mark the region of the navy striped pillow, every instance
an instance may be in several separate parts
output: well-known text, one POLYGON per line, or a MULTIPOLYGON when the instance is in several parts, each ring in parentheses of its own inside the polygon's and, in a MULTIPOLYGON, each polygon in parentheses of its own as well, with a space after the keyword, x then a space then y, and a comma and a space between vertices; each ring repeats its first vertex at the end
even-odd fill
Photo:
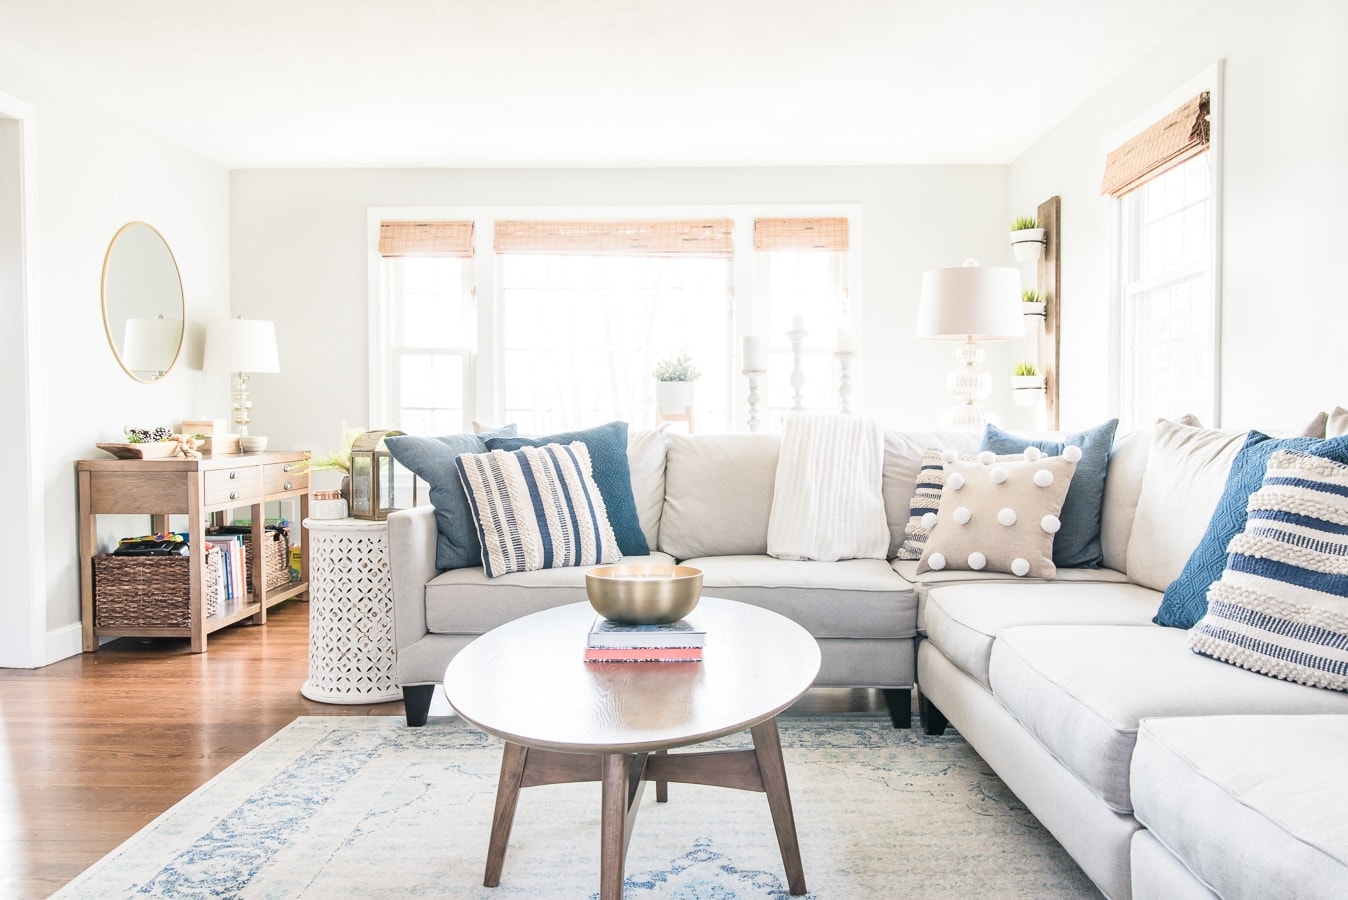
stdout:
POLYGON ((1348 465, 1296 450, 1278 450, 1271 457, 1260 489, 1250 495, 1245 529, 1230 541, 1226 570, 1207 592, 1207 612, 1191 631, 1188 645, 1196 652, 1273 677, 1321 688, 1348 690, 1348 465))
POLYGON ((482 549, 482 563, 488 578, 512 572, 613 563, 621 557, 603 499, 593 479, 588 447, 578 440, 567 445, 556 444, 459 456, 455 461, 477 526, 482 549))

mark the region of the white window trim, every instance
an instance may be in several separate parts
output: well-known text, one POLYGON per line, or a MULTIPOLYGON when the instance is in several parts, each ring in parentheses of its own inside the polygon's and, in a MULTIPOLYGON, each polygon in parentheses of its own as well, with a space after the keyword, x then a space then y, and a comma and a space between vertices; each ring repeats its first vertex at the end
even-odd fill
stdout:
MULTIPOLYGON (((743 336, 764 333, 768 319, 765 295, 756 288, 753 220, 758 217, 845 216, 849 221, 849 248, 847 252, 847 296, 856 354, 864 353, 864 295, 860 253, 863 237, 862 210, 860 204, 740 204, 734 205, 470 206, 374 207, 367 209, 369 361, 369 404, 371 421, 383 421, 393 410, 387 318, 383 309, 380 256, 377 251, 380 220, 399 219, 474 221, 473 290, 477 317, 477 345, 469 360, 471 387, 465 421, 500 426, 503 406, 503 371, 496 338, 503 326, 500 306, 501 262, 493 251, 495 219, 531 219, 732 218, 735 251, 731 268, 731 353, 734 360, 726 401, 737 431, 747 418, 747 388, 737 366, 743 336)), ((858 408, 860 367, 852 367, 853 411, 858 408)))
MULTIPOLYGON (((1101 172, 1108 153, 1198 93, 1209 92, 1210 142, 1207 152, 1212 181, 1209 227, 1213 236, 1209 266, 1212 286, 1213 382, 1212 406, 1215 421, 1202 423, 1209 427, 1220 427, 1222 411, 1222 265, 1223 247, 1222 228, 1224 60, 1219 59, 1105 139, 1101 153, 1101 172)), ((1109 388, 1111 415, 1120 416, 1123 409, 1123 337, 1126 311, 1124 274, 1132 268, 1121 252, 1124 227, 1123 201, 1118 197, 1102 197, 1103 233, 1107 241, 1106 292, 1110 305, 1110 329, 1109 352, 1114 364, 1109 367, 1109 388)))

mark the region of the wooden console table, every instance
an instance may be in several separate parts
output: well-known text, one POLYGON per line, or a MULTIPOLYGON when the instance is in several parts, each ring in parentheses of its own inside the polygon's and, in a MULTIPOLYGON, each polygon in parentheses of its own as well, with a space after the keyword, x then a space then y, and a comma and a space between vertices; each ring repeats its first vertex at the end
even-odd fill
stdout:
MULTIPOLYGON (((310 454, 303 451, 268 451, 256 453, 219 455, 206 454, 199 458, 78 460, 78 516, 83 642, 85 652, 96 651, 100 637, 190 637, 192 652, 205 652, 207 634, 249 617, 255 625, 265 623, 268 608, 307 591, 307 581, 292 583, 280 590, 268 592, 264 575, 265 503, 294 498, 301 506, 296 525, 308 517, 308 474, 302 470, 310 454), (243 507, 250 508, 254 591, 240 603, 235 602, 209 617, 205 617, 203 553, 190 553, 190 627, 96 627, 92 562, 99 549, 95 518, 101 514, 149 514, 153 533, 168 531, 168 515, 186 515, 190 546, 201 548, 209 517, 243 507)), ((302 580, 308 573, 308 542, 302 538, 302 580)))

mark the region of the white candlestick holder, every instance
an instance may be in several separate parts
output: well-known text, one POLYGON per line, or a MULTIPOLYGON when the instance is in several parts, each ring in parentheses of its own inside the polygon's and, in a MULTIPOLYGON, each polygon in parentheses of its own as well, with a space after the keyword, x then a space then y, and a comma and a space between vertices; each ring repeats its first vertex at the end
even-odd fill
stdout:
POLYGON ((748 409, 748 428, 751 433, 757 433, 760 425, 759 410, 759 380, 766 371, 765 369, 743 369, 742 373, 748 381, 748 393, 747 397, 748 409))
POLYGON ((854 353, 850 351, 838 351, 833 353, 839 364, 839 390, 840 410, 841 414, 851 414, 850 399, 852 391, 850 369, 854 353))
POLYGON ((808 332, 802 329, 794 329, 787 332, 787 336, 792 346, 793 362, 793 369, 789 382, 793 390, 793 401, 792 412, 804 412, 803 393, 803 388, 805 381, 805 375, 802 363, 802 347, 804 339, 808 332))

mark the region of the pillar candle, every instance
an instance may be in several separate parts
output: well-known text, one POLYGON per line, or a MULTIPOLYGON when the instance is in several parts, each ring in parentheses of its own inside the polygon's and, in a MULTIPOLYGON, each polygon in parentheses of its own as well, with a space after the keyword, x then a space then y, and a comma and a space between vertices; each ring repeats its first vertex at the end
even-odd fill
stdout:
POLYGON ((744 336, 743 341, 743 356, 742 365, 745 370, 766 370, 763 340, 761 336, 744 336))
POLYGON ((791 330, 796 331, 805 331, 805 326, 804 317, 800 313, 793 316, 791 323, 791 330))
POLYGON ((850 353, 854 352, 853 334, 850 328, 838 328, 836 338, 836 352, 841 353, 850 353))

